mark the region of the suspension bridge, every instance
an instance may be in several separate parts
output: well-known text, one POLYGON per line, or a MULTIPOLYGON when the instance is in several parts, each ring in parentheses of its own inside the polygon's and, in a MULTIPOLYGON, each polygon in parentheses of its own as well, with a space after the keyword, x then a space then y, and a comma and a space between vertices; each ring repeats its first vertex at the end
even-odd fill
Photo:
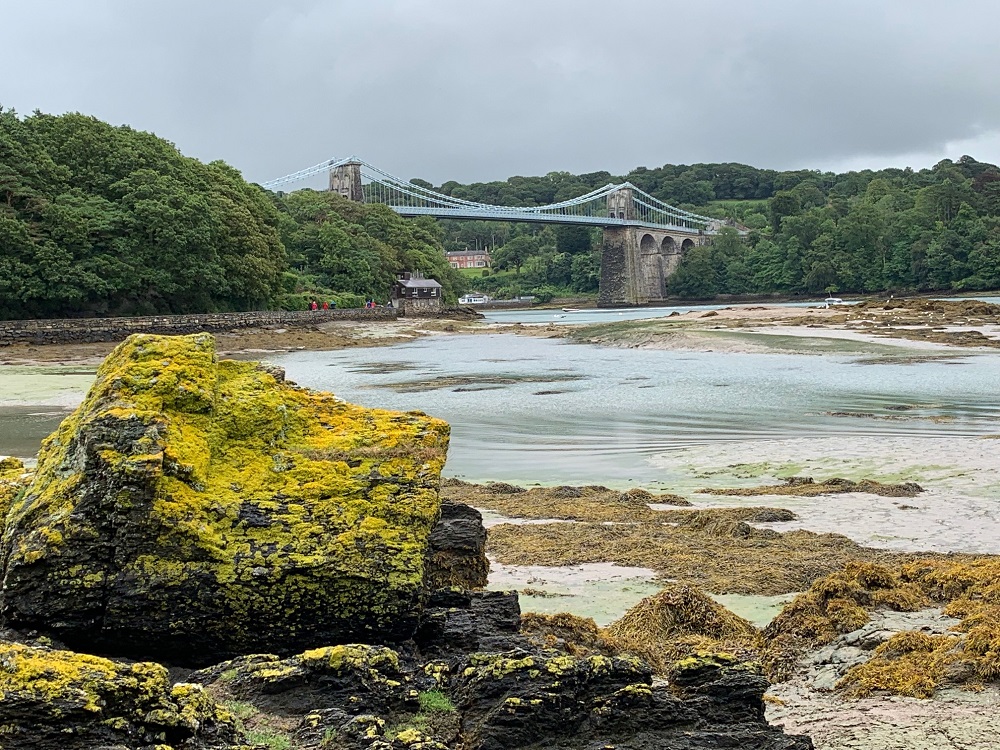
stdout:
POLYGON ((603 228, 599 306, 618 306, 646 304, 665 298, 667 278, 675 271, 683 254, 695 245, 708 243, 723 225, 723 221, 683 210, 660 201, 629 182, 608 185, 572 199, 541 206, 497 206, 461 199, 400 179, 355 157, 327 161, 262 184, 265 189, 277 190, 291 186, 325 172, 329 174, 329 189, 351 200, 387 206, 404 217, 428 216, 445 219, 580 225, 603 228))

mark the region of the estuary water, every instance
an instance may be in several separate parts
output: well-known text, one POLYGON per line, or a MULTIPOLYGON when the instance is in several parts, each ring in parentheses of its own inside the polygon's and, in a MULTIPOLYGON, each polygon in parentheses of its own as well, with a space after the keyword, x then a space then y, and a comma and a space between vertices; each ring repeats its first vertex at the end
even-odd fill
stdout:
POLYGON ((288 378, 304 386, 331 391, 346 400, 368 406, 427 412, 451 422, 453 431, 446 474, 475 481, 496 480, 526 483, 632 485, 677 489, 703 480, 685 467, 672 467, 669 455, 693 451, 726 453, 723 446, 771 441, 805 442, 833 438, 920 439, 971 438, 1000 432, 1000 355, 953 353, 912 359, 856 353, 835 355, 702 353, 597 347, 552 339, 501 334, 437 336, 387 348, 293 353, 268 358, 286 369, 288 378))
MULTIPOLYGON (((824 338, 772 337, 792 340, 770 353, 707 352, 607 348, 554 339, 500 333, 432 336, 397 346, 264 355, 300 385, 331 391, 346 400, 371 407, 423 411, 451 422, 452 439, 444 474, 472 481, 506 481, 519 484, 599 484, 624 489, 635 486, 685 495, 697 506, 746 504, 788 507, 798 518, 771 528, 839 532, 867 545, 897 549, 1000 553, 1000 416, 1000 354, 993 350, 946 350, 917 342, 884 343, 824 338), (701 494, 698 489, 773 484, 788 476, 869 478, 885 482, 917 481, 926 491, 911 499, 869 495, 732 497, 701 494)), ((93 374, 76 368, 7 368, 0 369, 0 454, 29 458, 88 387, 93 374)))

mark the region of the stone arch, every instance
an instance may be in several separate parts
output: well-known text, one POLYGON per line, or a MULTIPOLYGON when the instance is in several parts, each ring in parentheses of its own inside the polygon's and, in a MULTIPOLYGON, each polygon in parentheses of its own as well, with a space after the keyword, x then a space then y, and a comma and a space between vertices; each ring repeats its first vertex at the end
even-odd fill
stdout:
POLYGON ((660 244, 653 235, 647 233, 642 235, 639 245, 640 267, 639 287, 643 292, 643 296, 647 299, 659 299, 663 297, 665 288, 663 264, 663 258, 660 252, 660 244))
POLYGON ((663 238, 661 245, 661 250, 663 258, 664 278, 665 280, 675 273, 680 263, 682 255, 682 251, 681 246, 674 237, 668 235, 663 238))
POLYGON ((686 255, 695 245, 694 241, 689 238, 685 238, 681 244, 681 253, 686 255))

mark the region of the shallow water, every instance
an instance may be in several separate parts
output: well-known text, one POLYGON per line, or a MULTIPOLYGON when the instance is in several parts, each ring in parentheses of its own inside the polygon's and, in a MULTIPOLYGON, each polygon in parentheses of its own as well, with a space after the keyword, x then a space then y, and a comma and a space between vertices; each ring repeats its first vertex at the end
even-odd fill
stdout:
MULTIPOLYGON (((514 323, 548 323, 563 324, 608 323, 635 320, 646 320, 669 316, 675 313, 682 314, 693 311, 706 311, 733 308, 759 307, 759 304, 692 304, 672 306, 617 309, 605 309, 585 308, 570 312, 560 309, 486 310, 483 313, 488 322, 509 324, 514 323)), ((770 303, 768 307, 814 307, 822 305, 821 301, 816 300, 808 302, 770 303)))
MULTIPOLYGON (((682 314, 693 311, 707 311, 728 308, 737 309, 761 306, 765 304, 769 307, 794 307, 803 308, 823 306, 823 300, 818 297, 809 301, 777 303, 715 304, 698 304, 620 309, 605 309, 585 308, 572 312, 567 312, 563 309, 483 310, 487 321, 498 323, 550 323, 561 324, 606 323, 634 320, 645 320, 668 316, 674 313, 682 314)), ((985 297, 947 297, 939 299, 956 300, 975 300, 1000 305, 1000 297, 993 296, 985 297)))
POLYGON ((962 354, 912 365, 881 359, 879 364, 858 364, 860 355, 741 354, 609 349, 557 340, 501 335, 431 337, 391 348, 292 353, 269 358, 286 368, 289 379, 363 405, 406 410, 417 409, 450 421, 454 430, 445 474, 476 480, 491 479, 527 483, 598 483, 613 486, 640 485, 675 489, 688 472, 671 471, 671 453, 685 449, 709 449, 727 444, 791 438, 808 443, 816 438, 838 436, 927 438, 978 436, 1000 431, 1000 401, 995 397, 1000 380, 1000 355, 991 353, 962 354))

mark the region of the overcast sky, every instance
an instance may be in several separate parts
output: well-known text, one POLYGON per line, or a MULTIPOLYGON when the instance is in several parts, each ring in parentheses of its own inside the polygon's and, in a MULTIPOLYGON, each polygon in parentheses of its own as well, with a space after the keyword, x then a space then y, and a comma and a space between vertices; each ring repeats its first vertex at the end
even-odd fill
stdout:
POLYGON ((1000 162, 1000 3, 991 0, 454 0, 0 0, 0 44, 6 63, 0 82, 0 104, 21 113, 78 111, 157 133, 200 160, 224 159, 255 181, 266 181, 330 158, 356 155, 403 179, 478 181, 561 170, 628 172, 632 167, 680 163, 736 161, 760 167, 842 169, 909 165, 920 168, 967 153, 982 161, 1000 162))

